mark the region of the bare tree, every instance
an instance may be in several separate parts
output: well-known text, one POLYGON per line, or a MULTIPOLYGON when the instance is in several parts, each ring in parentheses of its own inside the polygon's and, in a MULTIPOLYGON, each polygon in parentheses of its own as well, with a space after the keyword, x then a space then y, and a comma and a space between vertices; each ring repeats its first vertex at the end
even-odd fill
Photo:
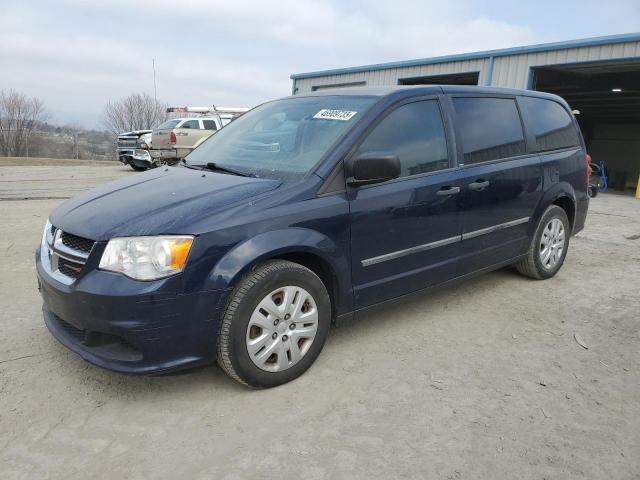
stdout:
POLYGON ((71 141, 71 157, 76 159, 80 159, 79 146, 79 136, 84 130, 76 123, 74 122, 68 125, 67 125, 62 128, 63 132, 70 137, 71 141))
POLYGON ((22 156, 26 153, 28 156, 28 148, 29 136, 36 127, 38 123, 44 121, 45 117, 44 103, 40 99, 28 97, 21 93, 11 90, 7 92, 0 90, 0 152, 5 156, 22 156))
POLYGON ((123 132, 135 130, 149 129, 159 124, 168 118, 166 111, 166 105, 162 104, 146 93, 133 93, 122 100, 114 101, 109 101, 105 107, 102 120, 105 127, 116 135, 123 132))

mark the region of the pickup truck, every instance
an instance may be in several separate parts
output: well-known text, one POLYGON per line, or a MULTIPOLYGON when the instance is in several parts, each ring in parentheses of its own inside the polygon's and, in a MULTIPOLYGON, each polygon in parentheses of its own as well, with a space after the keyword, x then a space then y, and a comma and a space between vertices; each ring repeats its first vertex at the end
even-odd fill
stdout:
MULTIPOLYGON (((163 163, 174 164, 186 156, 195 148, 247 109, 225 109, 225 111, 216 110, 221 113, 194 118, 178 118, 169 120, 153 130, 152 137, 152 148, 149 152, 154 164, 158 165, 163 163)), ((181 111, 193 111, 188 106, 181 111)), ((174 108, 169 110, 176 111, 174 108)))
POLYGON ((152 159, 149 154, 149 150, 151 146, 152 130, 135 130, 137 131, 126 132, 118 135, 117 142, 117 155, 119 160, 126 165, 130 165, 135 171, 142 171, 146 170, 152 166, 152 159))

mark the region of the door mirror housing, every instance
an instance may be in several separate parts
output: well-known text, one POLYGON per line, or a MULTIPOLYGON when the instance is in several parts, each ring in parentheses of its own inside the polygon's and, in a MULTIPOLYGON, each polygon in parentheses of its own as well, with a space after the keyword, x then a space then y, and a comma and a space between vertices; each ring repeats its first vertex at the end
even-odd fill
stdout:
POLYGON ((346 182, 352 186, 357 186, 385 182, 399 177, 401 172, 401 168, 399 159, 397 155, 385 152, 367 152, 358 155, 350 161, 349 176, 346 182))

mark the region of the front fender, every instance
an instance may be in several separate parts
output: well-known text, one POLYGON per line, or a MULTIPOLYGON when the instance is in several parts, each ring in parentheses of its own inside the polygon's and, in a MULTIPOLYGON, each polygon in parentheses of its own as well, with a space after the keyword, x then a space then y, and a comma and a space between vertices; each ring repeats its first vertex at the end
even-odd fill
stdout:
POLYGON ((333 240, 320 232, 305 228, 294 227, 271 231, 260 234, 239 244, 225 254, 216 264, 207 279, 206 290, 219 290, 228 289, 235 285, 243 274, 255 265, 272 258, 293 253, 308 253, 317 256, 329 265, 338 280, 339 286, 338 297, 336 301, 338 307, 349 307, 343 302, 348 302, 348 285, 350 285, 350 267, 345 245, 338 244, 333 240))

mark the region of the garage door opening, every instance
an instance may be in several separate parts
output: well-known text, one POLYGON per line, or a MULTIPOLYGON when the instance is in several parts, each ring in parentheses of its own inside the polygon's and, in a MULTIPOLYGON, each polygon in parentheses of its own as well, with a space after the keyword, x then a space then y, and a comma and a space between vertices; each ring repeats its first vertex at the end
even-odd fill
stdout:
POLYGON ((478 85, 479 72, 465 72, 467 73, 449 74, 443 75, 427 76, 404 78, 398 80, 398 85, 478 85))
POLYGON ((556 94, 564 98, 572 109, 581 112, 576 115, 594 163, 604 162, 609 178, 609 187, 621 191, 634 191, 640 174, 640 60, 619 62, 597 62, 586 64, 536 68, 533 73, 533 82, 532 89, 556 94))

